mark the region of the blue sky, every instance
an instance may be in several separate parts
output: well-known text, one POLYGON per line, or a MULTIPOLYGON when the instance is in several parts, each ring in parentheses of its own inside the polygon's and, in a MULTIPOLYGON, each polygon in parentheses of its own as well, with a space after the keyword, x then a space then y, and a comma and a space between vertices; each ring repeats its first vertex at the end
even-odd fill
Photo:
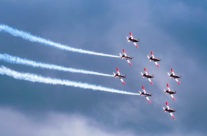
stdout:
POLYGON ((206 127, 207 118, 205 114, 207 110, 206 101, 207 94, 205 84, 206 66, 206 46, 207 42, 205 34, 207 29, 206 24, 207 20, 206 15, 207 0, 193 1, 176 1, 162 0, 158 2, 148 0, 144 1, 139 0, 123 1, 108 0, 102 1, 90 0, 62 0, 58 1, 46 0, 45 1, 37 0, 25 1, 27 0, 2 0, 0 3, 0 23, 8 25, 31 33, 36 35, 74 47, 105 53, 117 55, 124 47, 128 54, 136 58, 132 61, 134 67, 131 67, 125 62, 119 59, 68 52, 49 47, 43 46, 38 43, 33 43, 10 35, 4 32, 0 32, 0 53, 5 53, 38 61, 54 64, 107 73, 112 73, 118 66, 122 72, 127 74, 126 86, 123 86, 119 81, 112 78, 61 72, 50 70, 37 69, 25 66, 8 64, 4 62, 0 62, 1 64, 18 71, 34 73, 55 78, 65 79, 90 83, 133 92, 140 90, 142 84, 153 96, 151 105, 146 102, 143 97, 130 96, 87 90, 70 87, 48 85, 17 80, 4 76, 0 77, 0 89, 1 93, 0 98, 0 134, 6 136, 25 136, 29 135, 40 136, 50 135, 55 136, 77 136, 82 135, 86 136, 90 135, 111 136, 117 135, 124 136, 150 135, 203 136, 207 134, 206 127), (147 81, 141 78, 140 73, 145 67, 157 77, 154 79, 155 85, 151 86, 147 81), (177 73, 183 75, 180 87, 172 80, 167 77, 167 73, 172 66, 177 73), (152 49, 156 56, 162 59, 159 71, 153 64, 148 61, 146 56, 152 49), (170 84, 171 88, 177 90, 176 98, 176 102, 174 102, 162 92, 167 82, 170 84), (137 49, 126 41, 126 36, 130 31, 134 33, 136 37, 141 40, 139 49, 137 49), (165 101, 169 101, 170 106, 176 110, 176 120, 172 120, 168 115, 162 111, 165 101))

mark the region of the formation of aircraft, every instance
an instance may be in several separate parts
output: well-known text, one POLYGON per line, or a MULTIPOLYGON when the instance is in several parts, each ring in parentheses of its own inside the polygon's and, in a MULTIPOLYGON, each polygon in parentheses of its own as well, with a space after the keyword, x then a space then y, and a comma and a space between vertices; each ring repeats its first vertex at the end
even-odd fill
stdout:
POLYGON ((179 80, 178 79, 182 77, 180 76, 175 74, 174 70, 175 69, 171 68, 171 73, 168 73, 169 77, 175 79, 176 82, 180 85, 181 84, 179 80))
MULTIPOLYGON (((161 61, 161 59, 155 57, 154 52, 152 51, 150 52, 151 56, 147 55, 147 57, 150 62, 154 62, 157 67, 160 68, 160 65, 157 63, 161 61)), ((147 78, 151 85, 152 83, 153 85, 152 78, 154 78, 154 75, 148 73, 146 68, 144 68, 144 73, 141 72, 141 76, 144 78, 147 78)), ((142 91, 139 91, 139 95, 142 96, 144 96, 149 103, 151 104, 151 101, 149 97, 153 96, 149 93, 147 93, 144 86, 142 86, 142 91)), ((170 88, 169 84, 167 82, 166 87, 167 85, 167 89, 164 89, 164 93, 165 93, 171 96, 172 100, 174 101, 176 100, 174 96, 176 93, 176 91, 172 91, 170 88)), ((121 53, 119 54, 121 58, 121 59, 125 59, 129 64, 131 67, 132 65, 133 64, 129 61, 133 59, 133 57, 128 56, 126 53, 125 49, 123 49, 123 54, 121 53)), ((126 85, 126 84, 123 79, 126 78, 126 75, 121 75, 118 68, 116 68, 117 72, 117 73, 112 72, 115 78, 119 78, 124 85, 126 85)), ((175 74, 175 73, 172 67, 171 69, 171 73, 168 73, 168 76, 171 78, 175 79, 175 80, 180 86, 180 81, 178 79, 182 77, 180 76, 175 74)), ((128 37, 127 35, 127 40, 128 42, 132 42, 136 47, 137 48, 139 48, 137 44, 140 42, 140 41, 134 38, 131 32, 129 32, 130 36, 128 37)), ((173 112, 175 112, 175 110, 171 109, 168 104, 168 102, 166 102, 166 107, 163 107, 163 110, 171 115, 173 119, 175 119, 175 115, 174 117, 173 112)))
POLYGON ((161 60, 157 58, 156 59, 153 52, 151 50, 151 56, 147 56, 147 58, 151 61, 149 62, 153 61, 156 65, 159 69, 160 68, 159 64, 157 63, 161 60))
POLYGON ((116 68, 117 73, 114 73, 113 71, 114 78, 119 78, 121 82, 125 85, 126 85, 126 84, 123 79, 124 78, 126 78, 126 75, 121 75, 121 73, 120 73, 118 68, 116 68))
POLYGON ((125 49, 123 49, 123 54, 120 53, 121 60, 122 59, 126 59, 126 61, 130 64, 128 65, 132 66, 132 63, 129 61, 133 59, 133 57, 127 56, 126 51, 125 53, 125 49))
POLYGON ((167 89, 164 89, 164 91, 165 93, 170 95, 175 102, 175 100, 174 94, 176 94, 176 91, 172 91, 170 88, 168 82, 166 86, 167 86, 167 89))
POLYGON ((146 68, 144 68, 145 73, 140 72, 142 73, 141 74, 143 78, 147 78, 151 85, 152 84, 153 84, 151 79, 155 77, 154 76, 149 74, 148 73, 146 68))
POLYGON ((129 36, 126 37, 128 41, 128 42, 132 42, 136 47, 137 48, 139 48, 137 44, 139 41, 140 40, 135 39, 132 34, 133 33, 129 32, 130 36, 128 37, 129 36))
POLYGON ((175 112, 175 110, 171 109, 168 104, 168 102, 166 102, 166 107, 163 107, 163 109, 164 111, 169 113, 172 117, 174 119, 175 119, 175 115, 174 117, 173 112, 175 112))
POLYGON ((142 90, 144 91, 139 91, 139 95, 141 96, 145 96, 145 97, 150 104, 151 104, 151 100, 148 98, 152 96, 150 93, 147 93, 144 86, 142 86, 142 90))

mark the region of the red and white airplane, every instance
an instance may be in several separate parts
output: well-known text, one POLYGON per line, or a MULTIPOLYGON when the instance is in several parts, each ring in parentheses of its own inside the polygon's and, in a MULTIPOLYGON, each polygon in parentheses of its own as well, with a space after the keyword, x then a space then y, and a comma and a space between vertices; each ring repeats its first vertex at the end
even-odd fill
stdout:
POLYGON ((133 57, 127 56, 126 51, 125 53, 125 49, 123 49, 123 54, 120 53, 121 60, 122 59, 126 59, 126 61, 130 64, 128 65, 132 66, 132 63, 129 61, 133 59, 133 57))
POLYGON ((167 89, 164 89, 164 92, 170 95, 175 102, 175 100, 174 94, 176 94, 176 91, 172 91, 170 88, 168 82, 166 86, 167 86, 167 89))
POLYGON ((113 71, 113 74, 115 78, 119 78, 124 85, 126 85, 126 84, 123 79, 124 78, 126 78, 126 75, 121 75, 118 68, 116 68, 117 72, 118 73, 114 73, 113 71))
POLYGON ((142 93, 140 90, 139 93, 140 96, 145 96, 145 97, 151 105, 151 100, 148 98, 152 96, 151 94, 147 93, 143 85, 142 87, 142 91, 143 89, 142 93))
POLYGON ((143 77, 147 78, 151 85, 152 83, 153 85, 151 78, 155 78, 154 77, 153 75, 149 75, 146 68, 144 68, 145 73, 143 73, 141 72, 142 77, 145 78, 143 77))
POLYGON ((147 56, 147 58, 151 61, 149 62, 153 61, 156 65, 159 69, 160 67, 158 63, 160 60, 160 59, 154 57, 154 54, 151 50, 151 56, 147 56))
POLYGON ((175 110, 171 109, 170 108, 168 104, 168 102, 166 102, 166 107, 163 107, 163 109, 164 111, 169 113, 172 117, 174 119, 175 119, 175 115, 174 117, 173 112, 175 112, 175 110))
POLYGON ((176 75, 172 67, 171 69, 171 73, 168 73, 168 74, 170 78, 174 78, 176 82, 180 85, 181 84, 179 80, 178 79, 182 77, 177 75, 176 75))
POLYGON ((139 40, 134 39, 134 38, 131 32, 129 32, 130 36, 129 38, 127 35, 126 39, 127 37, 128 42, 133 42, 133 44, 137 47, 135 48, 139 48, 137 44, 139 41, 139 40))

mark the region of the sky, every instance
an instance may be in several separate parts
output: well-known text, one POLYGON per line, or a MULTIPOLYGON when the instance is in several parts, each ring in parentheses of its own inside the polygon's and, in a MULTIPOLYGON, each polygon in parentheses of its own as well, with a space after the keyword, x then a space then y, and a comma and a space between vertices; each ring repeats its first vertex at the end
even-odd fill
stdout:
POLYGON ((152 94, 151 100, 153 104, 148 104, 144 97, 134 96, 95 91, 72 87, 34 83, 21 80, 17 80, 7 76, 0 76, 0 121, 0 135, 7 136, 44 136, 48 135, 53 136, 92 136, 112 136, 116 135, 123 136, 140 136, 205 136, 207 133, 206 126, 207 119, 206 114, 207 110, 206 99, 207 93, 205 84, 206 80, 205 78, 207 65, 206 61, 207 41, 205 34, 207 30, 207 19, 206 15, 207 11, 207 0, 196 1, 190 0, 186 1, 182 0, 163 0, 157 1, 147 0, 143 1, 139 0, 121 1, 109 0, 100 1, 94 0, 61 0, 57 1, 53 0, 1 0, 0 5, 0 24, 5 24, 23 31, 60 43, 76 48, 109 54, 118 55, 124 48, 128 55, 134 57, 131 68, 125 61, 118 58, 114 58, 69 52, 37 43, 28 41, 18 37, 15 37, 5 32, 0 31, 0 54, 6 53, 11 55, 47 63, 111 74, 118 66, 122 74, 127 74, 126 86, 123 86, 119 80, 111 77, 88 75, 35 68, 27 66, 11 64, 0 60, 0 64, 17 71, 32 73, 47 77, 88 83, 127 91, 137 93, 143 84, 147 91, 152 94), (150 85, 149 82, 141 77, 140 72, 143 72, 145 66, 151 74, 155 74, 154 85, 150 85), (180 86, 166 75, 172 66, 176 73, 182 75, 180 86), (175 114, 176 120, 174 120, 166 113, 161 110, 167 100, 170 106, 177 111, 175 114), (137 50, 131 43, 127 42, 126 37, 130 31, 141 41, 137 50), (160 70, 152 63, 147 60, 147 55, 150 55, 150 51, 154 52, 155 56, 161 59, 160 66, 160 70), (167 82, 172 89, 177 91, 175 102, 163 92, 167 82))

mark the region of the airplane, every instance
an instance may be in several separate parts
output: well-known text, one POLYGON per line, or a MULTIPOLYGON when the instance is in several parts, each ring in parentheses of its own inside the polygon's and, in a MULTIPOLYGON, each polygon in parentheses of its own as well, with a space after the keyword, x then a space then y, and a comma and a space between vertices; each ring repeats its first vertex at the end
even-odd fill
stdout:
POLYGON ((154 57, 154 54, 151 50, 151 56, 147 56, 147 58, 151 61, 149 62, 153 61, 156 65, 159 69, 160 67, 158 63, 160 60, 160 59, 154 57))
POLYGON ((181 84, 179 80, 177 79, 182 77, 177 75, 176 75, 172 67, 171 70, 171 75, 169 72, 168 74, 170 78, 174 78, 176 82, 180 85, 181 84))
POLYGON ((124 85, 126 85, 126 84, 123 79, 124 78, 126 78, 126 75, 121 75, 118 68, 116 68, 117 73, 114 73, 113 71, 114 78, 119 78, 124 85))
POLYGON ((144 74, 141 72, 142 77, 145 78, 143 77, 147 78, 151 85, 152 83, 153 85, 151 78, 155 78, 154 77, 153 75, 149 75, 146 68, 144 68, 145 73, 144 74))
POLYGON ((122 59, 126 59, 126 61, 130 64, 128 65, 132 66, 132 63, 129 61, 133 59, 133 57, 131 57, 127 56, 126 51, 125 53, 125 49, 123 49, 123 54, 120 53, 121 60, 122 59))
POLYGON ((164 89, 164 92, 170 95, 175 102, 175 98, 173 94, 176 94, 176 91, 172 91, 170 88, 168 82, 166 86, 167 86, 167 89, 164 89))
POLYGON ((168 102, 166 102, 166 107, 163 107, 163 109, 164 111, 169 113, 172 117, 174 119, 175 119, 175 115, 174 117, 173 112, 175 112, 175 110, 171 109, 170 108, 168 104, 168 102))
POLYGON ((133 44, 137 47, 135 48, 139 48, 137 44, 139 41, 139 40, 134 39, 134 38, 131 32, 129 32, 130 36, 129 38, 128 36, 126 37, 128 42, 133 42, 133 44))
POLYGON ((145 97, 148 101, 151 105, 151 100, 148 98, 152 96, 151 94, 147 93, 143 85, 142 88, 143 92, 139 91, 139 95, 141 96, 145 96, 145 97))

